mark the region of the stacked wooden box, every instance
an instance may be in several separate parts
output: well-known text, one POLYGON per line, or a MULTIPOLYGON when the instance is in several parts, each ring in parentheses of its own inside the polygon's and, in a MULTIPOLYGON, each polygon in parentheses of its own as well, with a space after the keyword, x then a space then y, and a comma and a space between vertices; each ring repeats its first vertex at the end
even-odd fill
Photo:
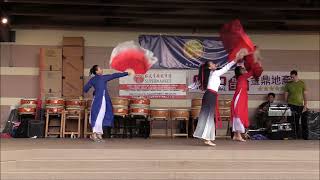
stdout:
POLYGON ((62 81, 62 93, 64 97, 71 98, 78 97, 83 95, 83 82, 84 60, 84 41, 83 37, 64 37, 63 40, 63 52, 62 50, 63 55, 62 68, 63 68, 62 73, 63 80, 62 81))
MULTIPOLYGON (((63 77, 62 84, 62 91, 63 97, 67 99, 78 98, 83 95, 83 91, 84 77, 83 79, 84 71, 84 37, 63 37, 63 47, 62 76, 63 77)), ((78 123, 82 125, 84 117, 80 113, 78 118, 72 117, 74 118, 68 118, 72 116, 67 115, 70 113, 67 109, 66 111, 65 120, 65 126, 64 133, 71 132, 78 132, 78 123)), ((79 137, 80 133, 76 136, 79 137)))
MULTIPOLYGON (((40 77, 39 81, 40 85, 40 94, 43 100, 54 97, 58 97, 58 98, 62 96, 62 48, 40 48, 40 57, 39 66, 40 70, 39 73, 40 77)), ((45 135, 46 137, 50 134, 55 136, 60 134, 61 138, 61 122, 63 119, 62 113, 53 113, 55 114, 46 113, 47 118, 51 121, 48 120, 49 125, 46 129, 45 135)))
POLYGON ((41 97, 45 98, 50 97, 61 97, 62 89, 62 49, 60 48, 40 48, 40 89, 41 97))

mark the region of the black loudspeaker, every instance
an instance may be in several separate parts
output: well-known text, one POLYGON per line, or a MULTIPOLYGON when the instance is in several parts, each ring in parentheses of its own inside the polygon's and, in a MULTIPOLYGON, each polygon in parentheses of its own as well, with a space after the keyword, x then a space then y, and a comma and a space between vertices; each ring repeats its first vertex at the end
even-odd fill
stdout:
POLYGON ((306 139, 313 140, 320 140, 320 112, 310 111, 305 111, 302 115, 301 119, 302 123, 302 135, 303 139, 308 140, 306 139))
POLYGON ((34 137, 36 136, 38 138, 42 138, 44 137, 44 133, 45 123, 44 121, 32 120, 30 122, 29 120, 28 129, 28 137, 34 137))
POLYGON ((15 38, 16 34, 15 31, 11 31, 9 27, 5 25, 0 24, 0 42, 15 42, 15 38))
POLYGON ((15 42, 16 40, 16 32, 14 31, 9 31, 9 42, 15 42))

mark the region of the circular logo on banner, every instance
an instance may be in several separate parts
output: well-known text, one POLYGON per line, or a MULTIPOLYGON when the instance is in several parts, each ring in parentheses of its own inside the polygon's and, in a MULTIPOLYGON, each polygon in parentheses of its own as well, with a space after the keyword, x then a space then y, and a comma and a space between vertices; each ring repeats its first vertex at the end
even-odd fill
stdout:
POLYGON ((144 81, 144 75, 135 75, 134 77, 134 81, 137 83, 143 83, 144 81))
POLYGON ((203 47, 202 43, 198 40, 190 40, 186 42, 184 46, 184 55, 189 58, 192 59, 197 59, 203 56, 204 47, 203 47))

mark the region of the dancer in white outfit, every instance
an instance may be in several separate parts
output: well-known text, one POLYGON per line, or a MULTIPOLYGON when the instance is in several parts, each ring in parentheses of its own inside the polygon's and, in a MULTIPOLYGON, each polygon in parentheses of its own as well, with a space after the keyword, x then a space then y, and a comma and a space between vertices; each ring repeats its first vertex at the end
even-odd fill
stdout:
POLYGON ((201 89, 206 91, 203 97, 202 102, 202 106, 200 112, 196 129, 193 136, 204 140, 205 144, 214 146, 216 145, 211 141, 215 141, 215 128, 219 120, 221 121, 219 115, 218 106, 218 95, 217 93, 221 82, 220 80, 220 76, 227 72, 233 65, 235 65, 238 59, 242 59, 242 56, 235 60, 230 62, 221 69, 217 70, 216 64, 211 61, 207 62, 200 67, 199 74, 199 80, 201 85, 201 89))

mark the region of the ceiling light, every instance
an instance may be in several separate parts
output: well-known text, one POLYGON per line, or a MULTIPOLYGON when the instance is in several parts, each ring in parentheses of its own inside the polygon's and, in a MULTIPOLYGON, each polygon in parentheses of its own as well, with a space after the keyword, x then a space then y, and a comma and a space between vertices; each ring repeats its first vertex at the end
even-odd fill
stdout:
POLYGON ((1 19, 2 24, 7 24, 8 23, 8 19, 4 17, 1 19))

